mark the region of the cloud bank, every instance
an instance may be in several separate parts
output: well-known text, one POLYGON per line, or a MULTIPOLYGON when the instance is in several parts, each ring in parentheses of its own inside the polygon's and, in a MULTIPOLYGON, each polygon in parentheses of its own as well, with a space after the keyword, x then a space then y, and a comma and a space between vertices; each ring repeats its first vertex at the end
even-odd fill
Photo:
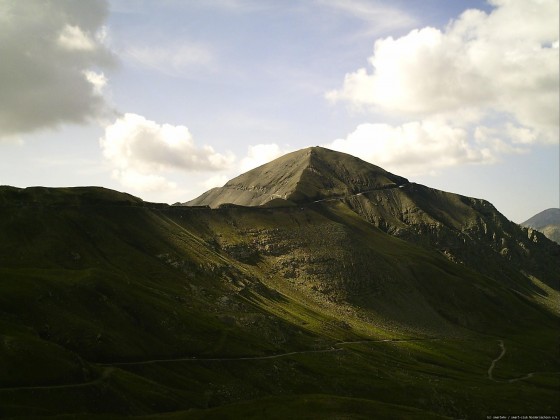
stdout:
POLYGON ((419 174, 442 167, 468 163, 489 163, 494 161, 491 148, 487 146, 474 147, 468 143, 468 132, 464 129, 449 126, 436 120, 426 120, 405 123, 399 126, 393 126, 386 124, 362 124, 344 139, 338 139, 331 143, 327 147, 357 156, 398 173, 403 172, 410 176, 419 174))
POLYGON ((103 114, 106 107, 101 91, 106 81, 103 71, 116 65, 115 59, 104 43, 104 29, 103 24, 108 12, 106 1, 96 0, 87 1, 29 0, 22 1, 0 0, 0 83, 2 87, 0 97, 0 138, 19 135, 45 128, 52 128, 65 123, 84 123, 103 114))
POLYGON ((327 98, 334 102, 343 101, 358 110, 407 119, 406 124, 391 127, 379 124, 361 126, 345 139, 336 140, 331 146, 344 151, 362 151, 360 155, 369 155, 375 162, 416 163, 416 169, 447 166, 462 162, 489 162, 502 152, 521 151, 520 145, 557 143, 559 132, 559 41, 559 4, 557 0, 490 0, 495 8, 489 13, 472 9, 464 12, 442 30, 430 27, 414 30, 405 36, 396 39, 389 37, 375 41, 373 54, 369 59, 370 69, 362 68, 346 75, 342 87, 327 94, 327 98))
POLYGON ((104 156, 114 167, 113 176, 125 186, 141 191, 154 191, 160 189, 172 189, 177 186, 164 177, 167 172, 178 170, 183 171, 214 171, 226 169, 233 163, 234 156, 217 153, 209 146, 198 147, 194 143, 192 136, 187 127, 180 125, 160 124, 135 114, 127 113, 105 128, 104 136, 100 140, 100 145, 104 156))

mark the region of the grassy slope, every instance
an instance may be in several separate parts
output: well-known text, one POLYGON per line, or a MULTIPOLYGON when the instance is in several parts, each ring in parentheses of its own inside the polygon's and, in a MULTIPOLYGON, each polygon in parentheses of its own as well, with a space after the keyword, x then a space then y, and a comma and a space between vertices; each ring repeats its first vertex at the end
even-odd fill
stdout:
POLYGON ((485 375, 490 363, 499 353, 498 338, 503 338, 509 351, 494 372, 496 378, 514 378, 532 371, 554 372, 560 370, 556 352, 555 318, 504 288, 495 281, 455 265, 440 256, 381 233, 341 205, 319 206, 315 209, 225 209, 210 211, 197 209, 155 208, 105 190, 26 191, 27 197, 13 190, 0 194, 0 233, 0 332, 0 415, 83 413, 146 414, 216 406, 213 411, 189 412, 190 416, 229 414, 257 418, 264 412, 336 413, 358 417, 376 413, 382 418, 410 412, 410 417, 434 414, 477 417, 490 413, 521 413, 531 409, 554 413, 559 376, 547 374, 508 384, 489 381, 485 375), (230 357, 271 354, 310 349, 328 349, 338 341, 372 338, 425 336, 427 330, 437 331, 441 321, 440 335, 451 338, 440 341, 368 343, 340 345, 344 350, 329 353, 301 354, 266 360, 194 361, 124 365, 113 362, 186 357, 230 357), (357 267, 371 259, 375 265, 355 268, 352 276, 365 278, 355 284, 334 281, 350 256, 344 249, 354 243, 357 267), (405 313, 396 324, 387 321, 391 308, 377 309, 388 296, 399 295, 404 288, 402 299, 392 303, 405 313), (372 267, 384 273, 397 265, 400 283, 370 275, 372 267), (421 297, 426 303, 416 311, 406 306, 406 296, 421 297), (292 281, 290 263, 295 266, 304 282, 292 281), (364 293, 382 284, 384 293, 364 293), (49 206, 30 204, 45 199, 47 193, 49 206), (316 271, 326 265, 328 272, 316 271), (56 205, 70 201, 72 206, 56 205))

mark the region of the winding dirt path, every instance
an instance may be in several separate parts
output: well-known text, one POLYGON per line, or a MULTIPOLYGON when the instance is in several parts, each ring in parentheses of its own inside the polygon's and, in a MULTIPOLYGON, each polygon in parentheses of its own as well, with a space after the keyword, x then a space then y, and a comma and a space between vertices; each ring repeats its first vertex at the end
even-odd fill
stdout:
POLYGON ((491 364, 487 372, 488 379, 500 383, 512 383, 523 380, 531 378, 535 375, 542 374, 560 374, 560 372, 531 372, 524 376, 505 380, 494 379, 493 372, 497 362, 506 354, 506 348, 503 340, 498 340, 501 351, 500 355, 496 358, 492 360, 491 364))
MULTIPOLYGON (((216 358, 207 358, 187 357, 163 359, 155 359, 140 361, 101 363, 96 364, 104 369, 102 375, 94 380, 86 382, 74 384, 51 385, 35 386, 24 386, 0 388, 1 391, 48 390, 84 387, 97 384, 108 379, 117 366, 137 366, 162 363, 187 362, 215 362, 238 361, 249 361, 277 359, 296 355, 307 354, 336 353, 334 352, 348 351, 342 346, 354 344, 383 343, 395 343, 429 341, 438 341, 447 340, 444 338, 432 337, 430 338, 406 338, 367 340, 345 341, 334 343, 332 347, 327 349, 313 350, 306 350, 289 352, 263 356, 236 357, 216 358)), ((539 374, 560 374, 560 372, 531 372, 524 376, 507 380, 501 380, 494 378, 493 372, 498 362, 503 358, 507 351, 506 347, 503 340, 498 340, 501 351, 499 355, 492 361, 487 371, 487 375, 489 380, 500 383, 511 383, 527 379, 539 374)))
POLYGON ((408 339, 391 339, 369 340, 347 341, 334 343, 332 348, 317 350, 306 350, 289 352, 263 356, 232 357, 222 358, 211 358, 187 357, 164 359, 153 359, 141 361, 119 362, 115 362, 99 364, 101 366, 123 366, 144 365, 160 363, 187 362, 201 362, 244 361, 263 360, 283 358, 295 355, 306 354, 329 353, 343 351, 347 351, 341 346, 353 344, 379 343, 384 342, 392 342, 396 343, 403 342, 431 341, 443 339, 439 338, 410 338, 408 339))
POLYGON ((388 339, 347 341, 334 343, 333 347, 327 349, 313 350, 306 350, 289 352, 263 356, 236 357, 220 358, 206 358, 188 357, 164 359, 155 359, 140 361, 101 363, 96 364, 104 369, 102 375, 94 380, 83 383, 52 385, 6 387, 0 388, 0 392, 5 391, 44 390, 75 388, 84 387, 97 384, 108 379, 110 375, 114 372, 115 367, 124 366, 137 366, 161 363, 186 362, 214 362, 237 361, 251 361, 277 359, 296 355, 305 354, 336 353, 334 352, 348 351, 341 346, 353 344, 392 342, 396 343, 403 342, 424 341, 443 340, 440 338, 411 338, 407 339, 388 339))
POLYGON ((239 357, 221 358, 205 358, 189 357, 183 358, 161 359, 156 359, 141 361, 121 362, 117 362, 102 364, 99 365, 103 366, 111 366, 144 365, 162 363, 185 362, 200 362, 213 361, 217 362, 230 361, 248 361, 261 360, 276 359, 300 354, 321 353, 330 353, 345 350, 342 348, 328 348, 330 349, 316 350, 311 350, 297 351, 264 356, 239 357))
POLYGON ((499 344, 501 349, 501 353, 500 354, 497 358, 493 359, 487 373, 489 379, 498 382, 502 382, 493 378, 493 371, 495 367, 497 362, 506 354, 506 349, 503 340, 499 340, 499 344))

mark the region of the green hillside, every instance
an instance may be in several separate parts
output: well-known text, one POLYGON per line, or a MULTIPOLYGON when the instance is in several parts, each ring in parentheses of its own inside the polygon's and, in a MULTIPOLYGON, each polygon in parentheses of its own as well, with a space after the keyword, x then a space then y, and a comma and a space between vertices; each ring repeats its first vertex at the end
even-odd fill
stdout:
POLYGON ((213 210, 146 203, 131 196, 99 188, 56 189, 0 187, 0 417, 39 416, 102 418, 130 416, 166 418, 480 418, 489 414, 557 413, 559 377, 557 315, 558 289, 548 274, 515 288, 487 267, 484 273, 449 260, 441 252, 394 237, 373 226, 341 200, 289 207, 226 207, 213 210), (500 339, 508 350, 501 356, 500 339))

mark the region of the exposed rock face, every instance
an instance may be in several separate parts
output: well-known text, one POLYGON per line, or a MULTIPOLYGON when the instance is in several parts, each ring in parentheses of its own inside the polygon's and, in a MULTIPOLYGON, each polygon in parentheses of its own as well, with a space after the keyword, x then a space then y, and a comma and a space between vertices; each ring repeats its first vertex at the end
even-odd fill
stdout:
POLYGON ((560 244, 560 208, 550 208, 537 214, 521 224, 523 226, 537 230, 541 232, 550 239, 560 244))

